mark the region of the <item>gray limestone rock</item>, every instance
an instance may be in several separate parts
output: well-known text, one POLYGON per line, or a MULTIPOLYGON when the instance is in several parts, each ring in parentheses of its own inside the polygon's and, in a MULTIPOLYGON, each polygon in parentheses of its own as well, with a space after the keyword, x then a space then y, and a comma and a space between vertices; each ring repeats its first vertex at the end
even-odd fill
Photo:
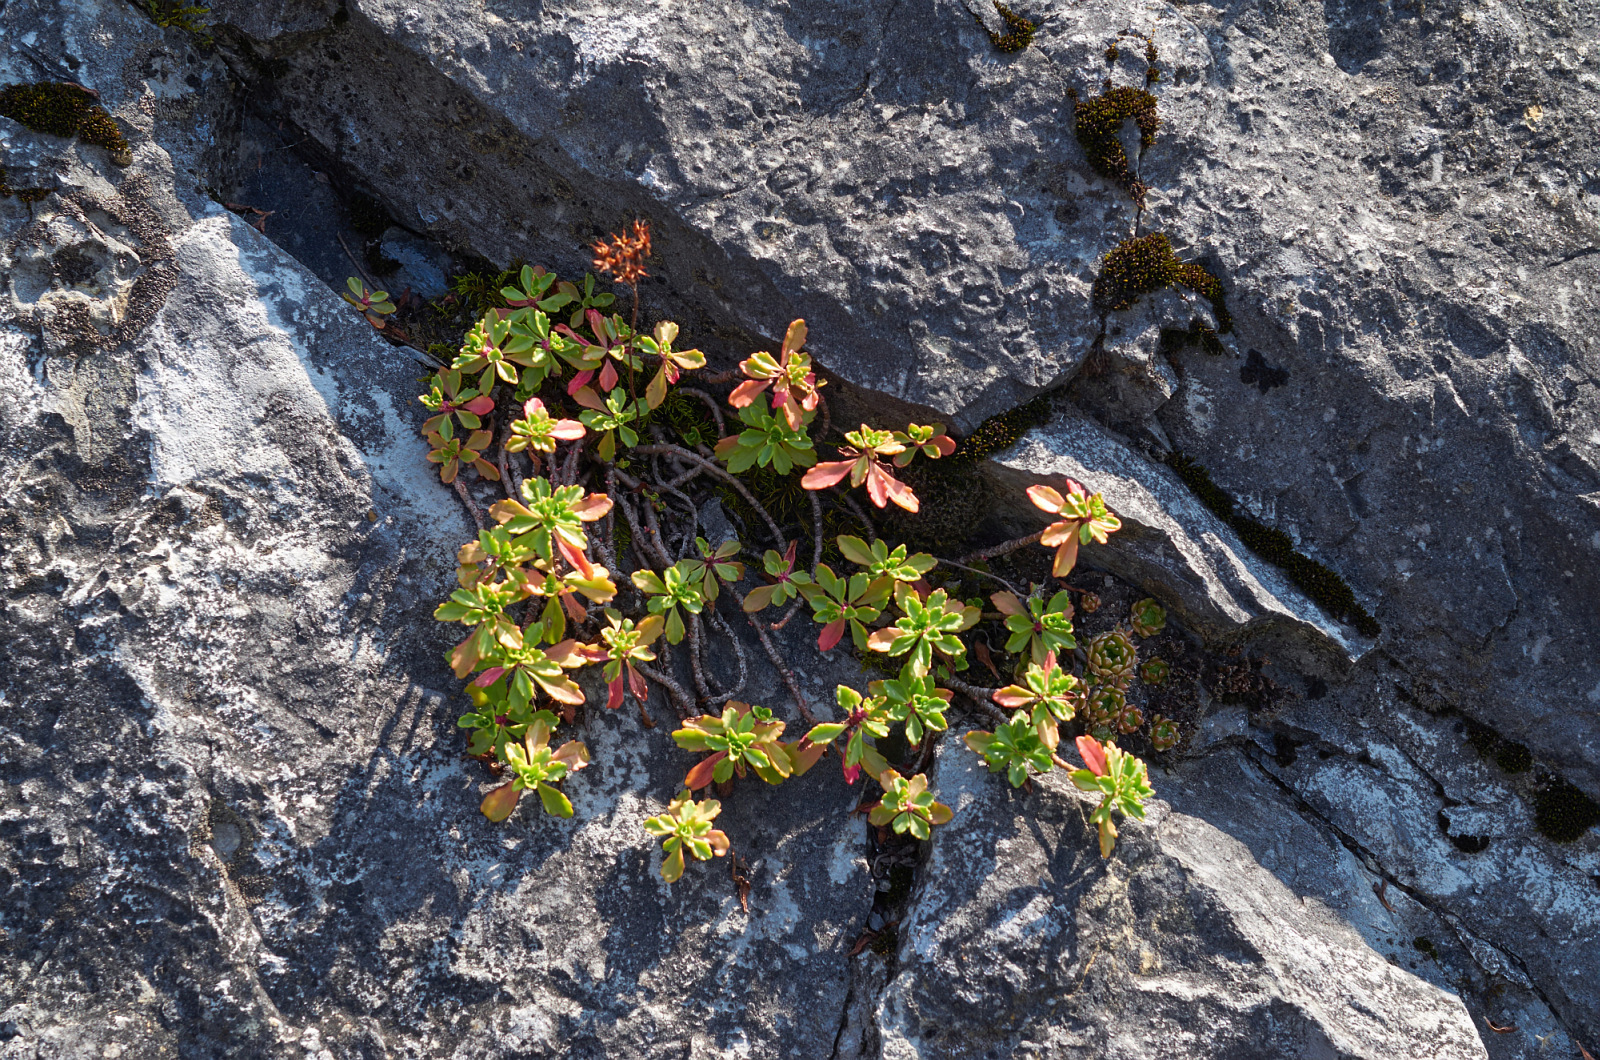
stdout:
MULTIPOLYGON (((1154 802, 1145 822, 1125 825, 1114 860, 1101 861, 1088 815, 1094 800, 1074 790, 1059 771, 1037 779, 1026 794, 995 781, 977 757, 951 739, 941 748, 934 783, 955 811, 955 822, 936 833, 912 913, 901 929, 898 966, 879 1003, 882 1056, 896 1060, 1001 1056, 1106 1057, 1281 1056, 1285 1057, 1472 1058, 1488 1055, 1458 998, 1385 960, 1336 912, 1292 889, 1261 864, 1243 844, 1206 821, 1154 802)), ((1257 811, 1275 809, 1265 798, 1257 811)))

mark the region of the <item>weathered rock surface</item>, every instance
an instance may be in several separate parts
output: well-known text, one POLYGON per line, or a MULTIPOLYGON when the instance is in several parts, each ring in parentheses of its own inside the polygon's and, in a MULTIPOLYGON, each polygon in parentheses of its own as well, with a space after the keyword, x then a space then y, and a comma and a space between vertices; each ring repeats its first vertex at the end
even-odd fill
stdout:
MULTIPOLYGON (((1466 7, 1055 5, 1033 48, 999 56, 960 3, 615 5, 215 4, 221 62, 110 0, 14 0, 0 8, 0 82, 73 78, 99 91, 133 142, 133 166, 0 119, 0 148, 13 183, 55 188, 41 204, 0 199, 0 567, 0 1055, 675 1056, 1243 1055, 1548 1057, 1595 1044, 1600 838, 1557 846, 1533 832, 1528 779, 1479 762, 1441 707, 1451 704, 1531 746, 1538 760, 1599 793, 1596 584, 1594 269, 1594 3, 1466 7), (840 394, 869 409, 928 406, 964 428, 1069 375, 1094 349, 1125 377, 1073 389, 1084 410, 1028 437, 1003 463, 1103 483, 1130 520, 1125 549, 1092 560, 1167 597, 1194 628, 1219 640, 1286 631, 1360 661, 1318 666, 1275 717, 1215 706, 1187 760, 1154 773, 1163 804, 1101 863, 1077 797, 1054 778, 1017 797, 948 740, 935 779, 959 813, 921 868, 892 964, 845 956, 872 916, 866 837, 834 768, 781 792, 741 789, 722 821, 751 859, 748 915, 720 863, 667 890, 637 821, 670 797, 685 759, 629 715, 602 715, 586 731, 598 764, 569 784, 578 816, 483 825, 478 767, 460 762, 459 700, 432 612, 468 523, 421 459, 412 362, 375 339, 316 279, 345 273, 331 191, 296 196, 259 177, 249 200, 296 261, 206 198, 275 167, 292 144, 321 172, 365 184, 405 226, 462 250, 583 269, 582 244, 637 213, 656 221, 661 279, 646 294, 723 361, 804 314, 840 394), (1152 190, 1145 219, 1224 277, 1237 327, 1226 358, 1163 350, 1161 331, 1205 312, 1175 292, 1102 322, 1088 300, 1098 258, 1134 226, 1129 201, 1083 165, 1064 90, 1143 81, 1142 45, 1105 66, 1105 44, 1131 26, 1159 47, 1163 134, 1138 163, 1152 190), (1149 458, 1172 445, 1197 457, 1256 514, 1344 575, 1386 628, 1372 652, 1245 552, 1149 458)), ((818 699, 856 664, 809 657, 801 675, 818 699)), ((783 706, 774 675, 754 667, 752 698, 783 706)), ((421 269, 439 262, 423 242, 393 232, 421 269)))
MULTIPOLYGON (((1089 170, 1072 134, 1072 99, 1146 78, 1142 32, 1156 48, 1162 132, 1136 163, 1151 192, 1142 222, 1223 277, 1235 325, 1226 357, 1180 354, 1181 391, 1161 405, 1174 380, 1101 411, 1109 423, 1158 416, 1162 437, 1209 467, 1220 485, 1351 583, 1424 693, 1459 707, 1521 741, 1592 794, 1600 795, 1600 673, 1589 650, 1600 583, 1600 402, 1593 331, 1600 231, 1595 212, 1600 8, 1595 3, 1402 6, 1376 14, 1348 5, 1044 4, 1024 13, 1044 22, 1032 46, 1009 56, 995 51, 973 13, 999 26, 986 6, 926 0, 870 8, 808 0, 772 7, 572 2, 463 11, 390 0, 352 5, 216 4, 237 71, 326 154, 377 191, 404 221, 499 261, 519 256, 581 267, 572 248, 635 213, 657 221, 663 288, 693 332, 741 343, 805 315, 821 362, 863 390, 933 409, 963 428, 1072 373, 1098 341, 1148 346, 1163 320, 1098 318, 1089 294, 1101 255, 1135 228, 1129 197, 1089 170)), ((1194 312, 1169 295, 1170 326, 1185 327, 1194 312)))
MULTIPOLYGON (((1385 960, 1339 914, 1284 885, 1238 841, 1202 820, 1153 803, 1146 823, 1125 828, 1115 861, 1101 861, 1087 816, 1094 802, 1074 790, 1059 771, 1040 779, 1026 796, 995 782, 979 760, 952 741, 943 746, 935 776, 937 787, 955 810, 955 823, 937 834, 911 916, 902 927, 900 963, 880 1002, 879 1024, 884 1058, 1022 1056, 1080 1057, 1309 1056, 1470 1058, 1487 1056, 1460 1000, 1385 960)), ((1280 809, 1270 798, 1255 801, 1256 813, 1280 809)))

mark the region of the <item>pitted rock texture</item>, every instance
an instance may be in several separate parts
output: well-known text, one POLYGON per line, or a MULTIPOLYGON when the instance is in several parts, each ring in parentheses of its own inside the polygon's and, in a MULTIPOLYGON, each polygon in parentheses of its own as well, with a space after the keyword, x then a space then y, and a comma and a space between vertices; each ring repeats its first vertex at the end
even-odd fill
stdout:
MULTIPOLYGON (((133 165, 0 119, 0 151, 13 183, 53 190, 40 204, 0 199, 0 571, 0 1056, 895 1056, 1000 1054, 1166 1056, 1225 1046, 1239 1055, 1541 1057, 1595 1041, 1596 833, 1559 847, 1531 832, 1528 781, 1477 762, 1442 705, 1459 701, 1591 788, 1596 755, 1581 647, 1594 622, 1590 466, 1593 342, 1576 321, 1592 309, 1592 146, 1574 120, 1592 100, 1592 6, 1460 8, 1054 6, 1034 48, 1000 57, 961 4, 619 5, 216 4, 214 27, 232 71, 178 30, 161 31, 113 0, 14 0, 0 8, 0 81, 77 80, 99 91, 133 144, 133 165), (599 714, 585 731, 597 764, 568 783, 578 816, 562 823, 523 809, 500 830, 478 817, 484 774, 461 757, 459 686, 440 661, 453 636, 430 619, 470 523, 422 459, 414 361, 376 337, 312 275, 343 272, 342 251, 294 229, 310 271, 208 198, 276 145, 300 144, 310 170, 366 184, 406 226, 466 250, 583 270, 582 244, 637 213, 655 220, 661 254, 645 296, 725 364, 803 313, 843 409, 888 416, 922 405, 967 428, 1098 356, 1148 378, 1080 402, 1107 430, 1082 422, 1168 533, 1209 532, 1141 457, 1175 445, 1199 456, 1262 520, 1280 521, 1378 608, 1390 641, 1348 668, 1322 667, 1276 717, 1214 703, 1186 757, 1154 775, 1165 802, 1102 864, 1078 799, 1053 776, 1018 798, 948 739, 934 778, 959 811, 922 868, 890 967, 849 952, 873 916, 865 831, 832 762, 783 790, 741 786, 720 821, 749 859, 749 913, 723 863, 695 867, 671 890, 638 823, 674 794, 686 758, 629 714, 599 714), (1071 136, 1068 89, 1145 83, 1143 48, 1129 39, 1108 68, 1103 46, 1132 24, 1157 44, 1164 131, 1136 163, 1152 189, 1145 219, 1225 278, 1238 329, 1224 358, 1165 350, 1161 333, 1207 311, 1174 291, 1101 323, 1088 301, 1098 257, 1135 228, 1127 198, 1088 170, 1071 136), (1482 571, 1501 571, 1517 603, 1507 618, 1474 595, 1482 571), (1409 472, 1442 460, 1474 493, 1409 472), (248 154, 238 144, 265 121, 278 138, 248 154), (1445 403, 1478 394, 1471 429, 1445 403)), ((1204 633, 1264 614, 1320 623, 1224 540, 1205 555, 1239 560, 1226 592, 1175 587, 1204 633)), ((860 668, 806 653, 799 625, 786 635, 814 704, 860 668)), ((776 676, 754 664, 751 698, 788 710, 776 676)), ((1132 578, 1154 569, 1136 550, 1095 560, 1132 578)))
POLYGON ((1245 847, 1208 824, 1153 802, 1146 822, 1125 827, 1115 861, 1102 862, 1086 815, 1093 805, 1057 772, 1036 780, 1026 795, 996 783, 978 759, 952 740, 942 748, 934 780, 956 813, 955 823, 937 833, 921 891, 901 932, 899 966, 880 1001, 879 1024, 884 1058, 1261 1056, 1473 1059, 1488 1055, 1458 998, 1385 961, 1338 915, 1296 894, 1254 860, 1245 847), (1118 1014, 1109 1023, 1085 1014, 1106 1009, 1118 1014))
POLYGON ((573 248, 636 214, 657 223, 659 284, 646 286, 725 362, 797 315, 810 321, 813 349, 856 406, 890 419, 920 405, 964 429, 1076 371, 1095 349, 1112 362, 1139 361, 1152 385, 1101 393, 1103 421, 1195 457, 1255 515, 1342 575, 1381 623, 1420 694, 1460 708, 1522 742, 1592 795, 1600 795, 1600 672, 1590 651, 1600 587, 1600 360, 1591 326, 1600 266, 1597 214, 1600 4, 1405 4, 1375 13, 1351 4, 1038 3, 1022 12, 1042 24, 1031 47, 1001 55, 973 16, 999 27, 987 5, 935 0, 866 5, 797 0, 783 6, 566 1, 463 10, 390 0, 341 5, 215 4, 235 70, 329 157, 384 196, 400 219, 495 260, 547 260, 567 271, 586 264, 573 248), (1149 350, 1163 325, 1182 330, 1209 308, 1183 292, 1102 321, 1089 294, 1101 257, 1128 235, 1159 230, 1222 279, 1235 326, 1220 357, 1175 352, 1170 375, 1149 350), (1111 85, 1147 86, 1146 41, 1155 47, 1160 130, 1148 150, 1129 142, 1149 206, 1136 220, 1128 195, 1092 171, 1072 134, 1075 103, 1111 85))

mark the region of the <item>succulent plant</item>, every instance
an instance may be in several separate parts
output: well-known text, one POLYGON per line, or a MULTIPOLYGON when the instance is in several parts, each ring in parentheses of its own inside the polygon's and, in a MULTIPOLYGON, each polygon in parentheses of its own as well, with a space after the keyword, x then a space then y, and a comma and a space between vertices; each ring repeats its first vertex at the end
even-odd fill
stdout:
POLYGON ((1091 591, 1083 591, 1079 593, 1078 608, 1085 614, 1094 614, 1101 605, 1101 599, 1098 594, 1091 591))
POLYGON ((1102 683, 1124 685, 1130 679, 1137 664, 1137 650, 1129 634, 1120 629, 1113 629, 1097 635, 1088 644, 1086 670, 1102 683))
POLYGON ((587 409, 579 415, 583 425, 599 434, 596 452, 602 461, 610 461, 615 458, 618 439, 625 446, 631 447, 638 444, 638 434, 631 425, 648 411, 643 401, 630 400, 620 387, 612 388, 603 402, 591 388, 585 387, 578 391, 575 400, 587 409))
POLYGON ((669 321, 658 323, 655 327, 653 336, 640 337, 637 341, 638 348, 661 359, 660 369, 647 386, 645 400, 647 407, 653 411, 665 401, 669 385, 678 383, 683 370, 704 368, 706 362, 704 354, 698 349, 679 351, 672 347, 680 329, 677 324, 669 321))
POLYGON ((1008 591, 995 592, 989 599, 1005 617, 1005 624, 1009 634, 1005 649, 1013 653, 1027 651, 1035 663, 1041 663, 1047 654, 1073 650, 1076 646, 1072 625, 1073 610, 1069 593, 1063 589, 1046 601, 1037 596, 1030 596, 1025 603, 1008 591))
POLYGON ((648 697, 648 684, 636 668, 636 664, 654 661, 656 657, 649 647, 664 632, 665 620, 658 614, 649 615, 636 623, 609 609, 605 612, 608 625, 599 630, 606 662, 602 673, 608 684, 608 709, 617 709, 623 701, 625 679, 627 688, 640 704, 648 697))
POLYGON ((1116 729, 1126 736, 1139 730, 1144 722, 1144 716, 1141 709, 1133 703, 1126 703, 1116 719, 1116 729))
MULTIPOLYGON (((902 668, 898 677, 875 683, 880 688, 890 719, 904 724, 906 740, 913 748, 919 745, 927 731, 944 731, 948 724, 944 715, 952 697, 952 692, 937 688, 932 676, 914 674, 912 664, 908 662, 902 668)), ((869 685, 869 690, 879 691, 869 685)))
POLYGON ((1150 637, 1158 634, 1165 628, 1167 616, 1165 611, 1154 599, 1146 598, 1133 604, 1131 610, 1131 625, 1133 633, 1140 637, 1150 637))
POLYGON ((347 291, 340 294, 343 299, 360 310, 373 327, 380 330, 385 326, 385 317, 396 312, 397 308, 386 291, 370 291, 357 277, 348 277, 347 282, 347 291))
POLYGON ((902 582, 896 585, 895 600, 903 615, 894 625, 874 632, 868 640, 869 649, 895 656, 911 653, 910 664, 914 673, 926 675, 932 664, 932 657, 935 650, 946 656, 957 657, 964 655, 966 646, 955 634, 970 628, 981 617, 978 609, 965 606, 959 601, 950 601, 945 589, 934 590, 924 602, 911 587, 902 582))
POLYGON ((1079 483, 1068 479, 1068 492, 1065 496, 1049 486, 1037 485, 1028 488, 1027 494, 1037 508, 1063 517, 1046 528, 1040 540, 1040 544, 1057 549, 1052 568, 1053 575, 1062 579, 1073 569, 1080 545, 1094 541, 1105 545, 1109 534, 1121 528, 1120 520, 1108 510, 1100 493, 1088 495, 1079 483))
POLYGON ((1003 707, 1015 710, 1027 710, 1029 719, 1045 744, 1054 752, 1059 738, 1059 724, 1074 717, 1082 695, 1075 677, 1058 666, 1055 653, 1047 653, 1043 663, 1030 663, 1022 675, 1022 682, 992 692, 993 701, 1003 707))
POLYGON ((442 432, 445 421, 453 419, 465 430, 479 430, 482 426, 481 418, 494 410, 494 400, 487 395, 480 395, 476 389, 461 387, 461 372, 442 368, 430 381, 430 392, 417 399, 435 414, 423 423, 420 431, 426 436, 442 432))
POLYGON ((729 700, 720 716, 704 715, 686 720, 683 728, 672 733, 674 740, 682 749, 710 754, 690 770, 684 781, 685 787, 696 790, 715 782, 723 784, 736 775, 743 778, 751 770, 768 783, 778 784, 793 772, 793 763, 780 739, 786 725, 773 719, 770 709, 729 700))
POLYGON ((876 581, 903 582, 914 583, 923 578, 936 564, 934 557, 925 553, 908 554, 906 544, 897 545, 892 551, 883 540, 876 540, 869 544, 859 538, 847 535, 836 538, 840 552, 850 561, 866 568, 869 575, 876 581))
POLYGON ((712 823, 721 811, 720 801, 713 799, 695 801, 691 790, 685 789, 668 805, 666 812, 647 819, 643 827, 651 834, 664 839, 663 850, 666 855, 661 870, 663 878, 670 884, 680 879, 685 867, 685 852, 697 860, 706 861, 715 856, 725 856, 731 845, 726 833, 712 827, 712 823))
POLYGON ((1086 697, 1085 708, 1085 722, 1093 733, 1109 734, 1113 730, 1127 705, 1125 694, 1115 686, 1102 684, 1091 689, 1086 697))
POLYGON ((1087 768, 1073 771, 1069 776, 1077 788, 1102 795, 1101 802, 1089 819, 1098 826, 1100 848, 1103 858, 1111 856, 1118 833, 1112 816, 1115 811, 1142 820, 1145 815, 1143 800, 1153 794, 1145 764, 1137 758, 1122 751, 1113 743, 1102 744, 1092 737, 1084 736, 1077 739, 1076 744, 1087 768))
POLYGON ((801 586, 799 590, 813 609, 815 621, 823 625, 817 644, 819 651, 828 651, 837 645, 847 627, 852 634, 853 642, 859 650, 867 651, 868 635, 866 624, 876 620, 889 596, 888 585, 871 579, 869 573, 859 572, 848 578, 838 577, 827 564, 819 564, 810 583, 801 586))
POLYGON ((1158 714, 1152 719, 1151 742, 1155 750, 1162 752, 1170 750, 1178 744, 1180 737, 1180 730, 1175 722, 1158 714))
POLYGON ((796 319, 789 325, 778 358, 766 352, 756 352, 738 365, 748 380, 736 387, 729 399, 729 404, 738 410, 750 406, 757 396, 771 386, 776 411, 781 413, 790 430, 799 431, 808 418, 818 407, 820 397, 819 390, 826 382, 817 379, 809 356, 799 351, 806 341, 807 329, 803 319, 796 319))
POLYGON ((797 557, 797 542, 791 542, 783 556, 770 549, 765 552, 763 558, 763 572, 773 580, 771 584, 754 588, 743 598, 742 609, 749 613, 759 612, 769 606, 781 606, 798 595, 803 587, 809 586, 811 579, 808 573, 794 569, 797 557))
POLYGON ((1139 671, 1141 679, 1146 683, 1157 687, 1165 683, 1170 674, 1170 665, 1163 659, 1159 657, 1153 657, 1142 664, 1139 671))
POLYGON ((727 540, 713 550, 705 538, 695 537, 695 544, 700 556, 679 561, 687 579, 699 585, 702 596, 708 602, 716 602, 720 593, 720 583, 734 584, 744 577, 745 564, 730 558, 739 554, 741 546, 738 540, 727 540))
POLYGON ((885 459, 900 456, 908 451, 905 445, 895 440, 893 432, 874 429, 863 423, 859 430, 848 432, 845 437, 850 444, 840 448, 840 454, 847 459, 816 464, 802 479, 802 485, 808 490, 820 490, 836 485, 848 477, 852 488, 866 483, 869 498, 876 507, 884 508, 891 499, 897 506, 913 513, 919 511, 920 502, 912 488, 894 476, 885 464, 885 459))
POLYGON ((796 467, 809 467, 817 462, 812 441, 803 427, 792 427, 782 418, 769 411, 765 397, 739 410, 739 418, 747 427, 740 432, 723 438, 714 447, 715 456, 726 463, 730 472, 736 474, 747 471, 753 466, 772 467, 779 475, 787 475, 796 467))
POLYGON ((679 610, 698 615, 706 603, 698 578, 693 577, 687 565, 690 561, 681 561, 660 574, 647 570, 635 571, 631 579, 637 588, 648 595, 648 611, 665 619, 665 635, 670 644, 678 644, 685 636, 685 622, 679 610))
POLYGON ((967 746, 985 759, 991 773, 1005 772, 1012 787, 1019 787, 1027 781, 1031 771, 1041 773, 1049 772, 1053 765, 1052 754, 1027 716, 1019 714, 997 726, 993 732, 977 730, 968 733, 963 740, 967 746))
POLYGON ((577 420, 553 418, 539 398, 533 396, 524 403, 524 416, 511 422, 509 426, 510 435, 503 446, 507 452, 519 452, 530 449, 548 454, 554 452, 558 441, 573 441, 583 438, 586 433, 585 426, 577 420))
POLYGON ((522 790, 536 790, 547 813, 561 817, 572 817, 573 809, 570 800, 552 785, 588 765, 590 753, 581 741, 569 741, 558 750, 551 751, 549 740, 558 720, 553 714, 541 710, 531 718, 522 744, 512 743, 505 747, 505 762, 513 776, 512 782, 490 792, 481 805, 481 812, 493 822, 504 821, 516 806, 522 790))
POLYGON ((875 779, 888 769, 888 763, 872 744, 867 742, 867 737, 882 738, 888 735, 892 720, 882 695, 864 696, 847 685, 837 685, 836 702, 847 716, 844 722, 818 724, 807 734, 804 743, 818 747, 827 745, 842 735, 847 737, 843 756, 843 770, 847 782, 853 784, 863 768, 875 779))
POLYGON ((492 442, 491 432, 484 430, 473 431, 465 440, 456 436, 450 419, 441 421, 440 430, 427 436, 432 450, 426 455, 429 461, 440 465, 440 480, 445 484, 454 483, 462 464, 471 464, 483 477, 497 482, 501 477, 498 469, 482 456, 492 442))
POLYGON ((878 778, 885 791, 882 799, 869 812, 869 822, 878 827, 889 826, 898 834, 909 834, 920 841, 929 838, 932 827, 948 822, 954 816, 950 807, 935 801, 924 773, 906 779, 893 769, 888 769, 878 778))

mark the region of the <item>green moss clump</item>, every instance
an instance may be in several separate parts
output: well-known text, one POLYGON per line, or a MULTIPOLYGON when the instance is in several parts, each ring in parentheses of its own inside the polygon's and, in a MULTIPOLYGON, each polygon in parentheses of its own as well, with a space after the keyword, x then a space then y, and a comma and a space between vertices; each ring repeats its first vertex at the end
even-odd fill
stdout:
POLYGON ((1375 636, 1382 630, 1379 623, 1362 607, 1347 583, 1329 568, 1296 551, 1289 535, 1238 512, 1234 499, 1215 484, 1204 467, 1176 452, 1166 461, 1204 505, 1232 528, 1246 546, 1263 559, 1282 569, 1291 582, 1332 616, 1349 622, 1362 635, 1375 636))
POLYGON ((1492 759, 1501 770, 1508 774, 1519 774, 1529 772, 1533 766, 1533 757, 1527 747, 1503 737, 1492 729, 1467 718, 1466 723, 1468 742, 1483 759, 1492 759))
POLYGON ((1075 107, 1075 135, 1094 171, 1116 183, 1131 195, 1138 207, 1143 208, 1147 186, 1133 175, 1119 136, 1123 121, 1133 119, 1140 131, 1142 147, 1147 148, 1153 143, 1159 124, 1156 97, 1147 91, 1130 87, 1109 88, 1099 96, 1078 102, 1075 107))
POLYGON ((1105 51, 1105 57, 1108 65, 1114 64, 1117 60, 1120 54, 1117 44, 1113 43, 1105 51))
POLYGON ((185 4, 180 0, 146 0, 146 9, 156 25, 162 28, 177 28, 194 36, 198 42, 209 46, 213 42, 207 26, 198 20, 210 14, 209 8, 185 4))
POLYGON ((1173 252, 1169 238, 1163 233, 1157 232, 1146 236, 1128 239, 1108 252, 1093 288, 1093 301, 1102 312, 1126 310, 1141 296, 1153 293, 1175 283, 1193 290, 1211 303, 1221 333, 1231 332, 1231 320, 1220 281, 1200 265, 1182 262, 1173 252))
POLYGON ((108 111, 96 102, 93 95, 78 85, 66 83, 14 84, 0 90, 0 115, 10 118, 36 132, 65 137, 77 136, 85 142, 106 149, 120 166, 131 163, 131 149, 108 111))
POLYGON ((998 0, 993 0, 993 6, 1008 30, 1002 35, 988 29, 981 19, 974 15, 975 19, 988 35, 996 49, 1004 53, 1014 53, 1022 50, 1032 43, 1038 25, 1017 14, 998 0))
POLYGON ((1534 796, 1535 825, 1540 832, 1554 841, 1564 843, 1574 842, 1591 827, 1600 824, 1600 804, 1563 778, 1549 774, 1534 796))
POLYGON ((988 458, 1012 446, 1029 430, 1048 422, 1051 412, 1051 394, 1044 393, 1017 407, 987 419, 959 442, 956 452, 946 461, 975 461, 988 458))

